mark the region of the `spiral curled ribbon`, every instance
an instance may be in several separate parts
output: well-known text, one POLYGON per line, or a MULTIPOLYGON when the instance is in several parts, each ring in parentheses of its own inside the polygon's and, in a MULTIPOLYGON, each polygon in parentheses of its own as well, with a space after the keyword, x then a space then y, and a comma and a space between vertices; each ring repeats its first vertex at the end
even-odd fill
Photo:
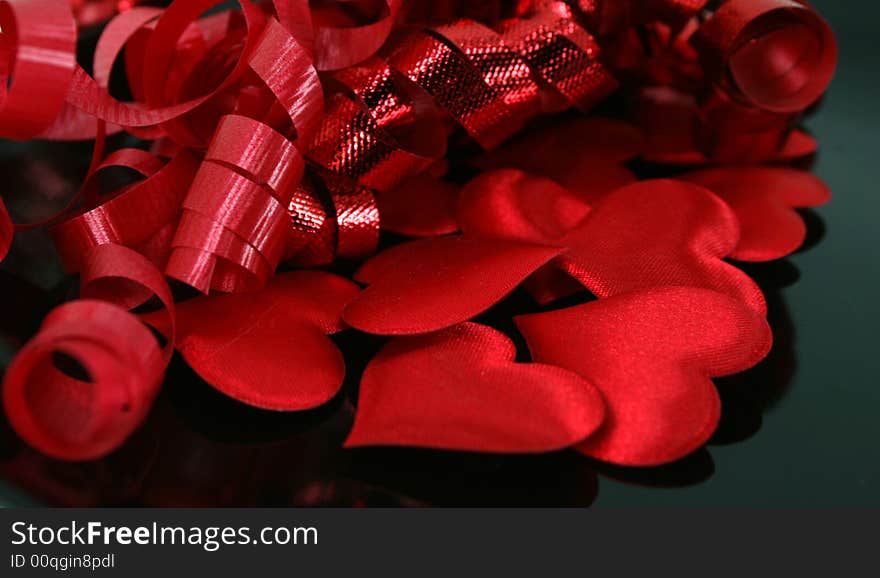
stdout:
POLYGON ((706 70, 732 96, 756 107, 773 112, 790 113, 803 111, 820 97, 827 87, 833 73, 837 59, 837 48, 833 33, 820 16, 803 2, 792 0, 733 0, 722 4, 700 28, 695 39, 706 70))
POLYGON ((143 4, 145 0, 69 0, 75 18, 77 23, 80 27, 87 27, 100 24, 108 20, 119 13, 127 10, 139 4, 143 4))
MULTIPOLYGON (((693 109, 695 133, 694 140, 707 157, 730 162, 751 162, 772 157, 785 146, 800 115, 819 99, 829 84, 837 62, 837 45, 831 29, 818 13, 801 0, 728 0, 721 2, 657 2, 649 4, 663 9, 656 14, 669 14, 672 8, 680 9, 682 16, 692 15, 689 23, 671 32, 656 24, 646 26, 663 43, 679 47, 671 51, 680 68, 689 70, 685 89, 676 97, 695 98, 697 104, 693 109)), ((669 107, 661 105, 659 114, 668 113, 669 107)))
POLYGON ((557 110, 575 105, 586 110, 616 88, 616 82, 602 63, 597 42, 575 19, 572 10, 564 3, 552 3, 530 17, 501 22, 497 31, 474 21, 460 20, 453 24, 415 31, 393 40, 383 53, 352 71, 344 71, 334 78, 348 93, 331 95, 323 124, 306 154, 314 162, 375 189, 387 190, 433 163, 443 152, 439 148, 441 129, 436 120, 447 114, 483 147, 490 150, 514 134, 541 110, 557 110), (405 142, 394 136, 397 132, 416 136, 405 142))
POLYGON ((47 316, 39 333, 21 350, 7 370, 4 385, 3 400, 11 423, 24 439, 47 454, 64 459, 90 459, 102 456, 121 444, 144 420, 160 385, 174 345, 174 303, 164 278, 143 256, 119 245, 100 245, 90 251, 82 278, 82 299, 59 306, 47 316), (127 310, 140 304, 154 293, 166 309, 172 328, 168 342, 161 348, 150 330, 127 310), (64 371, 64 358, 75 369, 64 371))

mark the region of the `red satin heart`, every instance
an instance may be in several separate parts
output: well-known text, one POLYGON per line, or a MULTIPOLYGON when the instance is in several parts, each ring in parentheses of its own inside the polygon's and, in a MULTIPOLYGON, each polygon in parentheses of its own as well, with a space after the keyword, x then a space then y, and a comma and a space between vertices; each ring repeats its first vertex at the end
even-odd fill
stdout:
POLYGON ((814 207, 829 202, 831 195, 829 189, 818 177, 807 172, 781 167, 738 167, 734 168, 717 168, 689 173, 682 178, 710 189, 731 207, 739 220, 741 233, 739 242, 730 256, 741 261, 771 261, 789 255, 802 245, 807 233, 805 224, 794 208, 814 207))
POLYGON ((372 258, 356 273, 356 280, 370 284, 344 311, 344 319, 351 326, 366 332, 387 335, 397 335, 425 333, 452 326, 478 315, 508 295, 527 277, 563 251, 559 248, 509 241, 456 236, 418 240, 393 247, 372 258))
MULTIPOLYGON (((555 244, 582 221, 590 211, 589 200, 548 178, 513 169, 500 169, 485 173, 471 180, 461 191, 457 209, 458 222, 463 232, 473 236, 517 240, 546 244, 555 244)), ((530 276, 523 285, 536 301, 543 304, 583 291, 583 286, 549 263, 530 276)))
POLYGON ((457 206, 457 218, 463 233, 477 237, 517 240, 526 242, 547 244, 558 241, 582 221, 590 210, 590 205, 584 199, 548 178, 527 173, 517 169, 502 169, 485 173, 473 179, 462 189, 457 206))
POLYGON ((603 461, 625 465, 648 466, 670 462, 685 456, 703 445, 713 432, 720 416, 720 399, 710 378, 736 373, 754 365, 766 355, 771 346, 772 335, 765 320, 740 302, 722 294, 702 289, 678 287, 653 289, 613 297, 562 310, 516 318, 516 322, 525 337, 535 360, 573 370, 592 383, 602 392, 608 411, 604 425, 596 434, 578 446, 579 451, 603 461))
POLYGON ((327 336, 345 329, 340 316, 342 309, 358 292, 357 286, 346 279, 319 271, 300 271, 276 276, 262 291, 256 293, 199 297, 178 306, 178 350, 187 362, 203 379, 223 393, 246 404, 265 409, 284 411, 304 410, 319 406, 333 398, 344 380, 345 368, 341 353, 327 336))
POLYGON ((362 378, 355 423, 346 443, 347 447, 371 445, 399 445, 488 452, 543 452, 564 448, 585 439, 601 425, 604 414, 604 403, 595 388, 573 372, 549 365, 514 363, 516 352, 513 343, 503 334, 489 327, 471 323, 465 323, 442 331, 422 336, 396 338, 383 348, 367 367, 362 378))
POLYGON ((761 290, 745 273, 721 260, 732 252, 739 239, 738 223, 735 215, 725 203, 706 189, 689 183, 671 180, 647 180, 619 189, 594 208, 584 223, 562 241, 571 249, 559 258, 560 265, 600 298, 651 287, 675 285, 707 288, 727 294, 747 304, 762 315, 766 313, 766 305, 761 290))

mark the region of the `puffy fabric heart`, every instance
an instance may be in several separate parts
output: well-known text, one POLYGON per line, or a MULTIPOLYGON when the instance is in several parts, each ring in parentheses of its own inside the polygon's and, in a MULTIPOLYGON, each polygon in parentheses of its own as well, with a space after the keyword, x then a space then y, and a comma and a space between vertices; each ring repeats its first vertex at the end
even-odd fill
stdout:
POLYGON ((592 383, 601 391, 607 406, 606 418, 601 430, 577 447, 585 454, 610 463, 638 466, 658 465, 681 458, 703 445, 716 428, 720 415, 720 399, 710 378, 736 373, 753 366, 768 353, 773 338, 766 320, 736 300, 716 292, 696 288, 668 287, 631 293, 552 312, 518 317, 515 321, 525 337, 535 360, 573 370, 592 383))
MULTIPOLYGON (((501 169, 488 172, 473 179, 462 189, 457 206, 458 221, 463 232, 471 236, 517 240, 554 245, 581 222, 590 211, 589 200, 548 178, 515 169, 501 169)), ((539 269, 524 282, 523 287, 540 303, 546 303, 584 290, 583 286, 550 263, 539 269)))
POLYGON ((552 244, 558 241, 582 221, 591 209, 587 201, 550 179, 515 169, 502 169, 485 173, 472 179, 462 190, 458 200, 457 211, 458 222, 463 232, 472 236, 515 240, 543 244, 552 244))
POLYGON ((681 178, 705 187, 715 193, 731 207, 739 220, 741 233, 739 242, 730 256, 741 261, 769 261, 785 257, 799 248, 805 240, 807 231, 803 220, 794 209, 819 206, 829 201, 831 196, 829 189, 818 177, 806 172, 784 167, 738 167, 734 168, 715 168, 689 173, 681 178))
POLYGON ((704 188, 686 182, 663 179, 643 181, 619 189, 594 208, 586 220, 562 241, 570 250, 558 259, 562 267, 600 298, 651 287, 678 285, 707 288, 727 294, 744 302, 761 314, 766 314, 766 305, 761 290, 744 272, 721 260, 732 252, 739 240, 739 226, 735 215, 723 201, 704 188))
POLYGON ((344 320, 353 327, 369 333, 392 335, 425 333, 453 326, 481 313, 508 295, 526 278, 561 252, 560 248, 500 240, 454 236, 418 240, 393 247, 372 258, 356 273, 356 280, 370 284, 344 311, 344 320))
POLYGON ((513 343, 503 334, 491 328, 473 323, 466 323, 438 332, 421 336, 396 338, 384 347, 368 366, 363 375, 354 425, 345 446, 386 445, 413 446, 484 452, 543 452, 564 448, 585 439, 601 425, 604 414, 604 403, 595 388, 572 371, 548 365, 514 363, 516 352, 513 343))
POLYGON ((318 271, 298 271, 277 276, 259 293, 199 297, 178 305, 178 350, 190 366, 206 381, 221 392, 246 404, 269 410, 292 411, 314 408, 332 399, 342 384, 346 368, 341 353, 327 336, 345 328, 341 318, 342 309, 360 290, 355 284, 341 277, 318 271))

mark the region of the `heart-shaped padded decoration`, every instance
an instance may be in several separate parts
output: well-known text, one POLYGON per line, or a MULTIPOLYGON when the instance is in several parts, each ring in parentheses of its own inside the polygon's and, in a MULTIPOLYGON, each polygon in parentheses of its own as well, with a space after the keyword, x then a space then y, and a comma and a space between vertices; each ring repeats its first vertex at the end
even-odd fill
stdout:
POLYGON ((299 271, 277 275, 261 292, 201 297, 179 304, 177 311, 178 350, 191 367, 206 381, 224 394, 249 405, 269 410, 292 411, 314 408, 332 399, 342 384, 346 368, 341 353, 327 336, 345 328, 340 315, 344 306, 358 294, 360 288, 346 279, 320 271, 299 271))
POLYGON ((396 338, 386 345, 370 363, 363 374, 354 426, 345 446, 386 445, 411 446, 487 452, 545 452, 563 448, 584 440, 600 426, 604 415, 604 405, 601 397, 592 385, 572 371, 548 365, 514 363, 516 352, 513 343, 503 334, 491 328, 473 323, 465 323, 442 331, 420 336, 396 338))
POLYGON ((561 252, 560 248, 501 240, 455 236, 423 239, 395 246, 370 259, 356 274, 356 280, 370 284, 345 310, 344 319, 349 325, 365 332, 386 335, 399 335, 425 333, 449 327, 478 315, 508 295, 526 278, 561 252))
MULTIPOLYGON (((485 173, 471 180, 461 191, 457 209, 458 221, 464 233, 472 236, 516 240, 546 244, 556 244, 585 218, 591 209, 586 199, 548 178, 532 174, 516 169, 500 169, 485 173)), ((540 303, 544 304, 585 290, 583 286, 551 263, 539 269, 524 282, 523 287, 540 303)))
POLYGON ((601 391, 608 409, 603 428, 577 448, 585 454, 615 464, 645 466, 667 463, 685 456, 703 445, 716 428, 720 415, 720 399, 710 377, 733 374, 751 367, 764 357, 770 349, 772 336, 766 320, 739 301, 716 292, 696 288, 666 287, 631 293, 552 312, 518 317, 516 323, 524 335, 535 360, 573 370, 592 383, 601 391))
POLYGON ((517 169, 502 169, 484 173, 474 178, 462 190, 458 201, 457 212, 459 225, 464 233, 473 236, 516 240, 542 244, 551 244, 563 237, 583 220, 590 210, 590 205, 582 198, 548 178, 527 173, 517 169))
POLYGON ((715 193, 731 207, 739 220, 741 233, 739 242, 730 257, 743 261, 769 261, 785 257, 799 248, 804 242, 807 231, 803 220, 794 209, 819 206, 829 201, 831 197, 830 190, 817 176, 806 172, 784 167, 735 167, 731 168, 715 168, 690 173, 681 178, 705 187, 715 193))
POLYGON ((593 209, 585 221, 561 242, 571 249, 558 260, 566 271, 580 281, 600 298, 652 287, 667 286, 690 286, 716 290, 738 299, 762 314, 766 314, 766 305, 761 290, 744 272, 721 260, 733 251, 739 239, 738 221, 729 206, 709 191, 699 186, 681 181, 661 179, 644 181, 618 189, 593 209))

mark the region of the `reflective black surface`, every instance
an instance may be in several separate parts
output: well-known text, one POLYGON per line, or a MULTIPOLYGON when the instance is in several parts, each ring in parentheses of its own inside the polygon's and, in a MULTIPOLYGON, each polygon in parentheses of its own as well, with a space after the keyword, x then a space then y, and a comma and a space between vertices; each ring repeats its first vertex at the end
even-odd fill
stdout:
MULTIPOLYGON (((744 267, 766 290, 776 342, 768 359, 749 373, 718 381, 724 404, 724 420, 709 446, 683 461, 660 468, 640 469, 617 468, 595 463, 570 452, 530 457, 489 456, 399 449, 342 450, 340 446, 350 426, 357 387, 352 381, 328 407, 298 415, 280 415, 250 409, 228 400, 201 382, 179 359, 174 361, 164 390, 146 426, 120 451, 99 463, 67 464, 45 459, 24 447, 0 421, 0 502, 76 505, 519 505, 630 506, 880 506, 880 354, 878 346, 880 264, 876 252, 880 238, 880 159, 880 90, 874 77, 878 69, 876 40, 880 11, 869 2, 814 0, 837 32, 843 57, 838 77, 820 109, 806 124, 823 146, 813 169, 833 187, 833 203, 805 214, 811 237, 805 250, 781 262, 744 267)), ((45 240, 34 234, 20 241, 0 273, 0 362, 6 363, 21 337, 32 334, 45 312, 76 288, 73 280, 61 280, 45 240), (47 264, 40 270, 27 265, 33 261, 47 264)), ((37 186, 60 199, 67 179, 75 180, 88 150, 71 154, 69 148, 46 144, 38 149, 5 147, 0 158, 4 196, 14 211, 28 211, 27 192, 37 186), (22 158, 53 158, 45 169, 22 158)), ((348 352, 350 373, 355 375, 382 340, 345 333, 337 338, 348 352)), ((507 307, 521 311, 527 298, 515 295, 487 318, 500 324, 507 307)))

